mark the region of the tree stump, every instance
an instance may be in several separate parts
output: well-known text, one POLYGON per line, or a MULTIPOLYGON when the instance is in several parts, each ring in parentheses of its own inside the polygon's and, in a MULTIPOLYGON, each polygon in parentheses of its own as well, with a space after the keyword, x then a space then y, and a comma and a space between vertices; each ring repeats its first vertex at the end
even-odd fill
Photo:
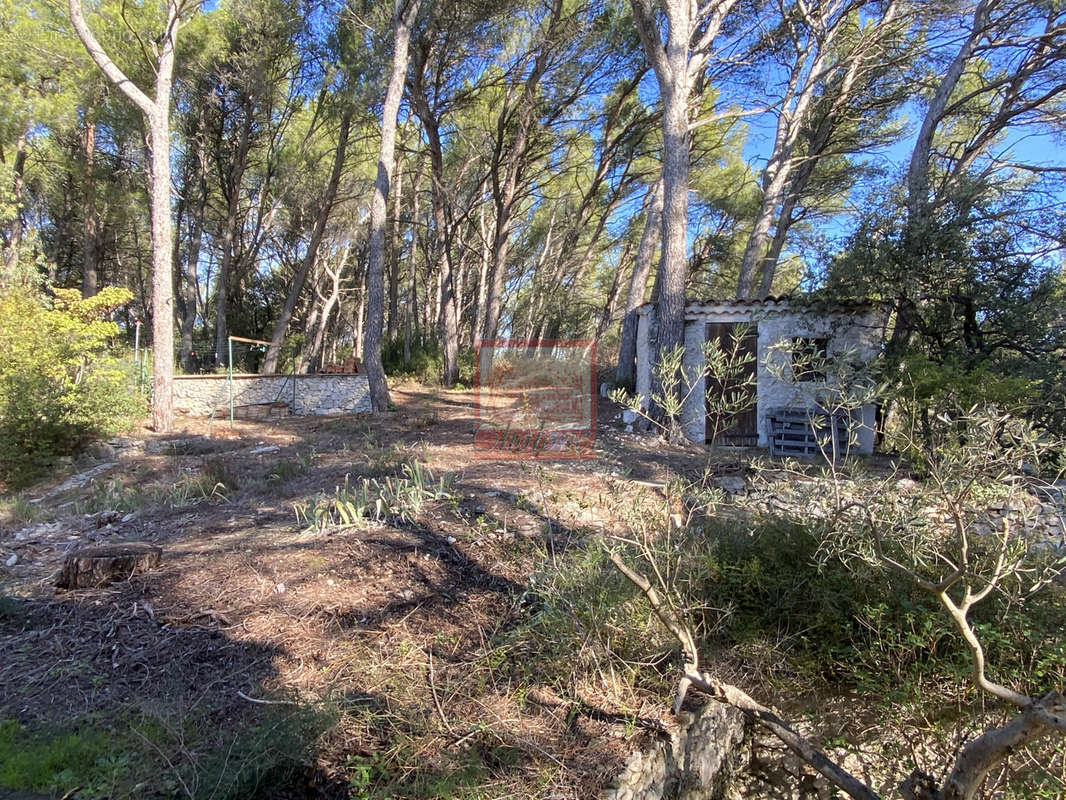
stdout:
POLYGON ((135 574, 147 571, 161 564, 162 548, 142 542, 127 542, 115 544, 84 548, 73 552, 66 557, 56 584, 59 589, 68 589, 98 587, 117 581, 127 580, 135 574))

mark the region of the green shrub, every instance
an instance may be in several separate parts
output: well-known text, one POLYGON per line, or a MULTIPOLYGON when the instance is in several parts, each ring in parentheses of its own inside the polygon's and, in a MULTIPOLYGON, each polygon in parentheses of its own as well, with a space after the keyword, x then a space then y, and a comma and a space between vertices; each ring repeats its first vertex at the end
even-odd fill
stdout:
POLYGON ((27 483, 58 456, 70 455, 92 439, 118 431, 135 414, 143 413, 143 402, 134 389, 132 365, 119 358, 111 345, 119 328, 105 318, 109 313, 130 300, 131 295, 126 289, 106 288, 94 297, 83 299, 76 290, 58 289, 50 300, 25 291, 12 291, 0 297, 0 480, 16 485, 27 483))
POLYGON ((299 705, 268 709, 241 720, 241 724, 218 730, 199 715, 176 716, 164 711, 161 716, 120 715, 108 722, 96 717, 75 718, 63 726, 30 727, 9 719, 0 719, 0 797, 5 790, 42 792, 85 798, 187 797, 191 800, 229 800, 278 796, 278 792, 301 796, 319 737, 336 723, 336 714, 328 708, 299 705))
POLYGON ((316 742, 337 721, 333 714, 318 708, 306 706, 295 706, 264 713, 254 725, 245 725, 212 748, 186 769, 185 785, 191 787, 193 800, 241 800, 246 798, 275 797, 289 787, 294 795, 306 780, 309 764, 313 764, 316 742))
MULTIPOLYGON (((411 345, 410 360, 404 360, 404 343, 402 338, 384 342, 382 349, 382 362, 386 374, 392 377, 413 379, 425 384, 440 384, 443 373, 443 350, 437 339, 427 339, 421 342, 413 341, 411 345)), ((459 384, 470 385, 474 379, 475 368, 474 351, 460 348, 459 357, 459 384)))
MULTIPOLYGON (((957 687, 969 685, 972 667, 969 654, 957 631, 932 597, 894 576, 819 556, 817 535, 806 526, 771 517, 755 526, 719 519, 675 534, 657 560, 662 567, 670 563, 675 605, 684 610, 707 652, 732 651, 767 678, 798 682, 810 688, 827 684, 848 686, 889 699, 911 700, 932 681, 957 687), (674 558, 665 558, 667 546, 674 558)), ((636 664, 647 678, 657 679, 646 667, 671 651, 662 666, 669 676, 677 670, 676 644, 651 614, 647 603, 607 560, 605 550, 595 545, 571 558, 561 570, 530 587, 537 600, 521 636, 525 643, 520 658, 529 660, 531 645, 548 664, 555 658, 594 671, 606 660, 637 678, 636 664)), ((1066 627, 1066 588, 1055 585, 1029 599, 1023 612, 989 603, 970 612, 998 681, 1038 691, 1066 680, 1066 644, 1060 634, 1066 627)), ((647 568, 636 550, 620 545, 625 562, 647 568)))
POLYGON ((53 734, 35 734, 12 720, 2 720, 0 724, 0 787, 14 790, 55 791, 62 793, 78 788, 101 793, 108 787, 114 771, 124 754, 114 752, 115 744, 106 731, 84 727, 53 734))

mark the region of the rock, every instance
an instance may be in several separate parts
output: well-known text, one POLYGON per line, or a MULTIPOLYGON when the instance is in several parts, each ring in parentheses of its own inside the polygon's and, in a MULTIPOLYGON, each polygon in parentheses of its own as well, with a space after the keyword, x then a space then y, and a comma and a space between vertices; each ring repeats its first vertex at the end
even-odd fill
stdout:
POLYGON ((116 454, 116 449, 111 444, 104 442, 96 442, 89 445, 86 449, 87 454, 98 460, 111 460, 115 458, 116 454))
POLYGON ((12 567, 16 565, 18 561, 18 555, 14 553, 4 562, 7 567, 12 567))
POLYGON ((56 584, 59 589, 71 589, 103 586, 116 581, 127 580, 134 575, 148 571, 161 563, 162 549, 157 546, 141 542, 126 542, 117 544, 79 549, 67 555, 56 584))
POLYGON ((71 477, 55 488, 38 498, 31 499, 30 502, 34 504, 38 504, 45 500, 49 499, 69 490, 82 487, 90 482, 94 478, 116 466, 117 462, 110 462, 98 465, 86 471, 71 477))
POLYGON ((639 417, 638 413, 631 410, 627 409, 622 412, 622 419, 623 423, 627 425, 631 425, 636 422, 639 417))
POLYGON ((742 476, 736 475, 722 475, 714 478, 714 484, 719 488, 729 494, 736 494, 743 493, 747 487, 746 479, 742 476))

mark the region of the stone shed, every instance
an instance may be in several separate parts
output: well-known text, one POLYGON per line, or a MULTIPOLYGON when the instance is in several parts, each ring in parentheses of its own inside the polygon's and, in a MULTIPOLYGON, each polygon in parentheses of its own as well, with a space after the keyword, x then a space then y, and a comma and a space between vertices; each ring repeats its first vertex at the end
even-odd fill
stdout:
MULTIPOLYGON (((793 361, 806 364, 847 354, 849 361, 868 362, 880 351, 887 315, 875 304, 833 305, 804 298, 768 298, 764 300, 731 299, 688 304, 685 309, 684 360, 686 374, 699 376, 681 411, 685 437, 702 444, 712 435, 706 401, 707 377, 702 344, 712 338, 730 343, 739 323, 746 327, 743 349, 755 356, 750 366, 755 378, 755 402, 750 411, 734 417, 715 439, 719 444, 770 447, 774 452, 813 455, 810 438, 804 441, 811 428, 810 419, 817 417, 827 390, 825 376, 812 369, 808 374, 792 369, 793 361)), ((652 303, 638 308, 636 390, 646 404, 650 393, 656 322, 652 303)), ((856 439, 856 451, 866 454, 873 452, 875 406, 866 406, 846 422, 856 439)))

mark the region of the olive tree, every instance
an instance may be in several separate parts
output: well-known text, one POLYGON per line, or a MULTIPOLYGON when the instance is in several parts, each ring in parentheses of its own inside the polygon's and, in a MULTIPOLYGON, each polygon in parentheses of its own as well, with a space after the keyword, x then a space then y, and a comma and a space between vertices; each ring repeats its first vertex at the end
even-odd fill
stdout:
MULTIPOLYGON (((1026 601, 1066 574, 1066 557, 1041 541, 1037 521, 1041 498, 1060 492, 1062 444, 1024 420, 990 407, 975 407, 963 412, 929 417, 919 414, 903 415, 890 444, 899 457, 894 467, 878 472, 836 460, 836 448, 826 450, 827 465, 818 480, 809 480, 811 468, 777 463, 774 470, 805 478, 792 482, 796 521, 815 529, 819 561, 863 565, 885 575, 900 578, 931 597, 964 643, 971 667, 972 689, 1009 711, 1006 723, 989 727, 962 745, 937 774, 916 768, 898 788, 905 800, 972 800, 988 776, 1011 755, 1045 738, 1066 735, 1066 702, 1059 688, 1048 686, 1027 688, 995 680, 995 666, 986 659, 985 628, 973 622, 972 612, 981 605, 998 601, 1017 614, 1026 601)), ((610 560, 641 592, 681 647, 684 666, 675 701, 675 713, 690 690, 735 707, 779 738, 787 747, 848 796, 862 800, 877 800, 881 796, 867 783, 846 770, 778 714, 743 690, 701 669, 699 643, 666 570, 660 568, 654 548, 644 547, 636 552, 648 569, 637 569, 616 551, 610 560)), ((828 374, 822 406, 832 414, 847 414, 891 388, 853 374, 839 380, 828 374)), ((841 370, 852 371, 851 359, 843 357, 841 370)))

